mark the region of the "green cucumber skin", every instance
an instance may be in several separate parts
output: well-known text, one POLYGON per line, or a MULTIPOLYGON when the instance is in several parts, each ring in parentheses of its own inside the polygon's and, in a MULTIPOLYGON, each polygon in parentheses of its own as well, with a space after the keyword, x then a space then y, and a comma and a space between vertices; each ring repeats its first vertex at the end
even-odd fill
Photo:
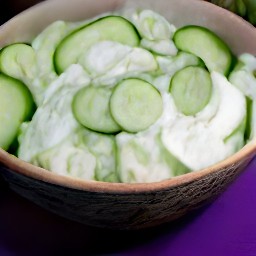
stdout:
MULTIPOLYGON (((163 111, 163 105, 161 93, 151 84, 144 80, 136 78, 126 78, 116 85, 110 98, 110 109, 112 116, 119 126, 125 131, 130 133, 134 133, 142 131, 146 129, 150 126, 157 121, 157 120, 161 115, 163 111), (151 103, 158 104, 152 108, 150 114, 154 114, 151 120, 146 119, 145 114, 143 111, 143 106, 137 106, 135 107, 133 103, 134 97, 137 97, 139 95, 129 95, 126 89, 126 95, 124 95, 123 87, 127 87, 127 83, 133 83, 129 86, 134 86, 134 83, 143 83, 137 87, 141 87, 147 85, 149 89, 151 103), (133 108, 136 108, 137 114, 130 110, 133 108), (120 96, 124 96, 122 99, 122 104, 119 100, 121 99, 120 96), (153 100, 152 99, 152 95, 153 91, 154 93, 153 100), (122 106, 121 112, 119 111, 122 106), (125 109, 122 107, 126 106, 125 109)), ((145 111, 148 111, 149 105, 145 108, 145 111)), ((141 102, 137 100, 137 103, 141 102)), ((145 97, 145 93, 143 96, 145 97)))
POLYGON ((22 44, 26 45, 31 47, 31 44, 24 42, 16 42, 18 43, 14 43, 7 45, 0 49, 0 56, 4 50, 10 46, 22 44))
POLYGON ((210 100, 212 93, 212 83, 211 78, 209 72, 205 69, 201 67, 195 66, 189 66, 182 69, 175 73, 170 82, 170 86, 169 90, 174 100, 176 106, 178 110, 187 116, 191 116, 196 114, 202 110, 206 106, 210 100))
MULTIPOLYGON (((33 113, 33 107, 28 107, 27 110, 27 114, 23 115, 27 117, 25 118, 24 116, 24 120, 30 119, 28 118, 31 117, 33 113)), ((72 32, 73 33, 68 36, 68 37, 72 35, 72 34, 77 32, 83 29, 87 26, 91 25, 92 23, 90 23, 76 31, 72 32)), ((231 65, 230 64, 230 69, 232 69, 232 62, 237 60, 234 58, 232 58, 231 65)), ((16 141, 16 137, 15 137, 13 142, 11 142, 15 144, 16 143, 15 139, 16 141)), ((54 63, 56 69, 56 67, 55 58, 54 59, 54 63)), ((0 53, 1 55, 1 51, 5 48, 1 49, 0 53)), ((93 22, 94 23, 98 21, 100 21, 98 20, 93 22)), ((202 62, 204 66, 204 62, 202 60, 202 62)), ((104 133, 104 132, 105 131, 101 132, 104 133)), ((176 174, 179 175, 179 173, 176 174)), ((100 18, 103 19, 105 18, 100 18)), ((186 171, 186 166, 185 169, 186 171)), ((181 172, 180 174, 182 174, 181 172)), ((167 162, 167 159, 166 160, 167 162)))
MULTIPOLYGON (((139 46, 140 42, 140 36, 136 28, 131 22, 124 18, 120 16, 116 16, 112 15, 113 16, 106 16, 98 19, 82 27, 80 27, 66 36, 60 43, 55 50, 53 60, 54 58, 54 64, 55 70, 57 74, 61 74, 67 67, 68 66, 65 67, 61 66, 63 56, 62 55, 62 51, 64 46, 69 43, 70 40, 79 33, 83 33, 84 30, 96 24, 100 22, 104 22, 107 19, 117 19, 122 20, 122 21, 127 23, 130 27, 134 36, 133 40, 134 39, 136 38, 137 39, 133 42, 132 43, 129 39, 124 42, 121 40, 112 39, 112 41, 116 41, 135 47, 135 46, 139 46)), ((111 42, 111 38, 101 38, 101 40, 110 40, 111 42)), ((116 33, 117 39, 121 33, 122 35, 121 31, 120 33, 116 33)), ((77 59, 74 63, 68 63, 70 64, 68 65, 77 63, 77 59)), ((80 57, 81 52, 80 54, 76 57, 80 57)), ((86 49, 82 49, 85 50, 86 52, 86 49)))
POLYGON ((162 159, 166 162, 170 169, 173 173, 172 176, 176 176, 191 172, 192 170, 189 168, 177 158, 169 151, 167 149, 163 144, 161 138, 161 134, 159 134, 157 138, 158 143, 160 148, 161 148, 162 153, 161 155, 162 159))
POLYGON ((23 82, 19 80, 4 74, 0 73, 0 81, 3 79, 7 81, 9 80, 12 83, 16 83, 18 87, 20 87, 26 103, 27 103, 25 109, 24 114, 22 118, 25 121, 30 120, 32 117, 36 109, 36 106, 34 102, 33 97, 31 93, 27 87, 23 82))
POLYGON ((4 104, 2 99, 0 102, 5 105, 1 105, 4 110, 3 114, 0 110, 1 127, 0 128, 0 147, 7 151, 10 147, 13 152, 17 150, 12 147, 17 146, 16 140, 19 130, 21 123, 25 121, 30 119, 34 113, 35 107, 32 96, 30 92, 24 84, 20 81, 13 78, 0 73, 0 91, 5 94, 9 89, 8 98, 7 104, 5 100, 4 104), (17 111, 15 110, 15 104, 19 104, 17 106, 17 111))
POLYGON ((246 102, 247 114, 246 119, 245 132, 244 134, 245 138, 245 142, 246 142, 251 139, 252 131, 252 127, 253 111, 253 100, 248 97, 246 97, 246 102))
POLYGON ((225 138, 223 139, 224 143, 226 143, 230 142, 228 141, 233 139, 233 137, 238 136, 239 136, 240 139, 236 142, 234 150, 234 153, 238 151, 245 145, 247 137, 247 128, 248 116, 245 116, 240 124, 236 127, 232 133, 225 138))
POLYGON ((189 25, 181 28, 176 31, 173 37, 176 47, 180 50, 191 53, 197 56, 203 60, 206 66, 210 72, 214 70, 223 74, 226 76, 229 74, 234 65, 235 59, 233 54, 227 44, 216 34, 212 31, 207 28, 199 26, 193 25, 189 25), (198 43, 203 40, 195 40, 193 37, 193 43, 189 39, 189 35, 185 35, 186 40, 183 38, 185 33, 191 33, 193 29, 194 36, 198 31, 201 35, 205 35, 211 39, 210 41, 215 44, 216 49, 218 48, 221 52, 218 57, 223 57, 225 54, 226 61, 225 65, 215 65, 217 60, 208 61, 206 57, 202 55, 202 50, 206 47, 205 45, 199 46, 198 43), (191 43, 195 44, 196 48, 198 47, 198 53, 191 49, 191 43), (190 42, 188 47, 183 45, 190 42))
POLYGON ((73 100, 72 105, 73 114, 79 123, 88 129, 97 132, 108 134, 114 134, 120 131, 121 127, 115 122, 111 115, 109 107, 109 100, 113 90, 103 87, 98 87, 88 86, 90 87, 85 87, 79 90, 76 94, 73 100))
MULTIPOLYGON (((35 54, 34 50, 31 46, 30 44, 21 42, 19 43, 15 43, 8 45, 4 47, 0 50, 0 72, 1 72, 6 75, 14 78, 20 80, 25 83, 30 79, 33 79, 32 74, 32 68, 35 63, 33 63, 35 59, 35 54), (12 61, 11 58, 12 57, 18 58, 17 57, 17 54, 21 52, 21 49, 19 48, 18 52, 17 49, 13 50, 10 48, 14 48, 18 47, 26 47, 26 53, 28 53, 28 48, 29 50, 29 58, 25 58, 31 60, 31 56, 33 60, 31 64, 30 62, 28 66, 30 67, 26 66, 23 67, 21 63, 17 62, 18 63, 12 63, 14 68, 9 68, 10 64, 6 69, 6 64, 4 63, 5 59, 12 61), (22 70, 22 74, 21 74, 14 72, 15 70, 15 65, 19 66, 22 70), (16 55, 12 56, 13 55, 9 56, 15 51, 16 55), (28 77, 26 72, 27 72, 31 73, 28 77), (7 54, 8 57, 4 56, 7 54)), ((24 50, 23 48, 23 53, 20 54, 24 54, 24 50)), ((13 60, 16 61, 16 60, 17 59, 13 60)))

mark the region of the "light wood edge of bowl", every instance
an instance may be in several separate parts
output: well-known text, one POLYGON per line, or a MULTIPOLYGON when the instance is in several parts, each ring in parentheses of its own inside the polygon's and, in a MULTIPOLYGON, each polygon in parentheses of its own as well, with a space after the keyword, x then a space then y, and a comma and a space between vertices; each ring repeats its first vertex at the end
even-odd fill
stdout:
POLYGON ((144 183, 114 183, 95 181, 90 181, 72 177, 57 174, 23 161, 1 149, 0 150, 0 163, 9 168, 11 172, 13 172, 27 176, 32 178, 38 180, 53 184, 70 188, 94 192, 115 193, 133 193, 148 192, 167 189, 168 188, 173 187, 192 182, 192 181, 197 180, 213 173, 236 165, 237 163, 246 161, 248 159, 252 159, 256 152, 256 139, 246 145, 238 152, 226 159, 216 164, 204 169, 177 176, 160 182, 144 183))

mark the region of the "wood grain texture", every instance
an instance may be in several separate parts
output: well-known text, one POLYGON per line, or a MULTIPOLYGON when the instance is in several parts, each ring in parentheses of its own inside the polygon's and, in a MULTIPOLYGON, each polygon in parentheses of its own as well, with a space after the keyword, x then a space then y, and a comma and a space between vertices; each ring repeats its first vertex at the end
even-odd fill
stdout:
POLYGON ((4 177, 9 184, 11 189, 42 207, 50 211, 69 219, 77 221, 87 225, 104 228, 119 229, 138 229, 155 226, 167 222, 172 221, 183 216, 189 212, 198 208, 215 199, 237 176, 245 167, 250 162, 250 157, 218 171, 195 180, 191 182, 169 187, 154 191, 135 193, 104 193, 81 190, 55 185, 16 173, 3 166, 0 168, 4 177))

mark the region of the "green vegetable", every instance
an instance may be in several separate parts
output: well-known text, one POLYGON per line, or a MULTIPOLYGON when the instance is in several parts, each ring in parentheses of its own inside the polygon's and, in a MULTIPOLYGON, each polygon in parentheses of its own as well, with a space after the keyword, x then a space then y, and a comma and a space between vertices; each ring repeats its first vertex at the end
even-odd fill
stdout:
POLYGON ((211 97, 212 91, 212 83, 210 75, 208 71, 203 68, 194 66, 190 66, 183 69, 175 73, 171 81, 170 90, 177 108, 181 112, 185 115, 194 115, 203 109, 208 103, 211 97))
POLYGON ((253 102, 250 98, 246 97, 247 114, 245 130, 245 142, 251 139, 252 139, 253 135, 253 102))
POLYGON ((252 140, 255 135, 255 122, 254 117, 256 97, 256 79, 255 75, 256 65, 256 57, 249 54, 242 54, 239 58, 239 60, 236 65, 234 69, 231 73, 229 77, 230 82, 235 86, 246 96, 247 104, 247 117, 245 133, 245 141, 252 140))
POLYGON ((165 148, 161 139, 161 132, 158 126, 151 132, 145 131, 139 136, 135 136, 125 133, 121 133, 116 136, 117 144, 117 172, 121 182, 135 183, 142 182, 154 182, 170 178, 174 176, 183 174, 192 171, 187 167, 165 148))
POLYGON ((35 71, 36 57, 34 49, 30 46, 26 44, 20 43, 15 43, 17 44, 12 44, 5 47, 1 50, 0 55, 0 71, 5 74, 9 76, 17 79, 22 81, 27 84, 28 80, 30 83, 32 79, 34 79, 35 75, 35 71))
POLYGON ((15 140, 22 122, 29 119, 32 115, 34 109, 34 105, 32 97, 29 91, 25 85, 21 82, 17 80, 7 76, 3 74, 0 74, 0 106, 1 104, 0 113, 0 147, 7 150, 14 141, 15 140))
POLYGON ((162 113, 163 107, 162 99, 160 94, 156 88, 148 82, 138 79, 127 79, 122 81, 115 87, 112 95, 110 99, 110 108, 112 115, 115 120, 125 131, 132 132, 138 132, 146 129, 155 122, 159 118, 162 113))
POLYGON ((86 127, 95 131, 106 133, 115 133, 120 131, 120 127, 111 116, 109 105, 109 100, 113 90, 103 87, 96 87, 90 86, 82 89, 75 95, 72 106, 74 115, 79 122, 86 127))
POLYGON ((232 54, 225 42, 221 39, 214 33, 206 28, 198 26, 189 25, 181 28, 176 31, 174 35, 174 41, 178 49, 191 53, 201 58, 204 62, 209 71, 216 71, 226 75, 229 73, 233 60, 232 54))
POLYGON ((42 31, 32 42, 32 46, 35 51, 36 55, 36 61, 35 65, 37 74, 36 78, 33 82, 32 92, 36 99, 38 106, 42 104, 44 97, 44 93, 51 83, 53 81, 58 77, 55 71, 54 62, 54 58, 53 58, 55 50, 57 46, 70 31, 70 29, 67 23, 63 21, 56 21, 51 24, 42 31))
MULTIPOLYGON (((0 71, 8 75, 0 75, 0 147, 12 150, 19 141, 18 158, 62 175, 67 175, 84 179, 108 182, 150 182, 159 181, 206 167, 224 159, 239 150, 247 140, 253 139, 255 133, 256 91, 255 80, 256 60, 251 54, 241 58, 232 71, 234 57, 226 44, 211 30, 198 26, 186 26, 177 30, 162 16, 150 10, 138 10, 131 13, 128 19, 111 14, 103 17, 76 23, 60 21, 54 22, 33 40, 31 46, 21 43, 17 43, 3 48, 0 52, 0 71), (30 122, 25 122, 33 113, 33 102, 30 93, 24 84, 27 84, 36 101, 38 108, 30 122), (245 96, 247 96, 247 111, 245 96), (247 84, 240 82, 246 80, 247 84), (228 74, 231 84, 227 79, 228 74)), ((241 13, 247 11, 243 4, 247 0, 240 0, 238 8, 241 13)))
POLYGON ((119 16, 106 16, 84 26, 73 32, 65 38, 62 41, 58 46, 55 52, 54 59, 55 57, 55 66, 56 70, 59 74, 63 72, 72 64, 78 63, 81 56, 83 54, 94 44, 100 41, 108 40, 117 42, 131 46, 139 46, 140 38, 135 27, 127 20, 119 16))

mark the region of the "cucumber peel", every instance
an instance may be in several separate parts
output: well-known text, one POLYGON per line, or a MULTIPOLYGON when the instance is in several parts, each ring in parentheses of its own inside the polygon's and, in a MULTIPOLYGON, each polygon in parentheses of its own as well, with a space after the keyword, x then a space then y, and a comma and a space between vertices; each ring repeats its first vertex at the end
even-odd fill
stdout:
POLYGON ((212 91, 212 83, 210 75, 208 71, 203 68, 194 66, 190 66, 185 68, 175 73, 175 74, 171 80, 170 86, 169 90, 173 97, 177 109, 185 115, 194 115, 201 111, 208 103, 211 97, 212 91))
POLYGON ((253 116, 253 100, 248 97, 246 97, 246 101, 247 115, 245 129, 245 141, 247 141, 252 138, 253 133, 252 128, 253 116))
POLYGON ((177 30, 174 35, 173 39, 178 49, 184 51, 191 53, 197 56, 203 60, 205 64, 209 71, 216 71, 222 74, 227 75, 229 73, 233 63, 233 56, 229 48, 223 40, 214 33, 208 29, 200 26, 188 25, 177 30))
POLYGON ((0 100, 1 104, 0 113, 0 124, 1 122, 0 131, 0 147, 7 150, 14 141, 15 140, 22 122, 29 119, 32 115, 34 109, 34 105, 31 93, 29 91, 25 85, 21 82, 17 80, 7 76, 3 74, 0 74, 0 100))
POLYGON ((74 98, 72 105, 73 113, 79 123, 88 128, 95 131, 105 133, 115 133, 121 130, 120 126, 114 120, 111 115, 109 107, 109 101, 112 91, 110 89, 103 87, 98 87, 88 86, 90 87, 85 87, 78 91, 74 98))
POLYGON ((108 40, 117 42, 128 45, 133 47, 138 46, 140 42, 140 38, 136 29, 134 25, 124 18, 119 16, 106 16, 86 25, 83 27, 76 30, 63 39, 56 49, 54 56, 55 68, 58 74, 63 72, 72 64, 78 63, 80 56, 86 52, 92 45, 100 41, 108 40))
POLYGON ((112 115, 115 120, 125 131, 130 132, 138 132, 146 129, 150 126, 157 121, 157 119, 161 116, 163 109, 163 105, 162 98, 158 90, 154 86, 147 82, 140 79, 132 78, 130 79, 126 79, 122 81, 115 87, 110 100, 110 108, 112 115))
POLYGON ((9 76, 17 79, 23 81, 25 84, 27 80, 31 81, 35 76, 35 72, 36 56, 34 49, 29 45, 22 43, 16 43, 7 46, 2 49, 0 53, 0 71, 5 74, 9 76))

